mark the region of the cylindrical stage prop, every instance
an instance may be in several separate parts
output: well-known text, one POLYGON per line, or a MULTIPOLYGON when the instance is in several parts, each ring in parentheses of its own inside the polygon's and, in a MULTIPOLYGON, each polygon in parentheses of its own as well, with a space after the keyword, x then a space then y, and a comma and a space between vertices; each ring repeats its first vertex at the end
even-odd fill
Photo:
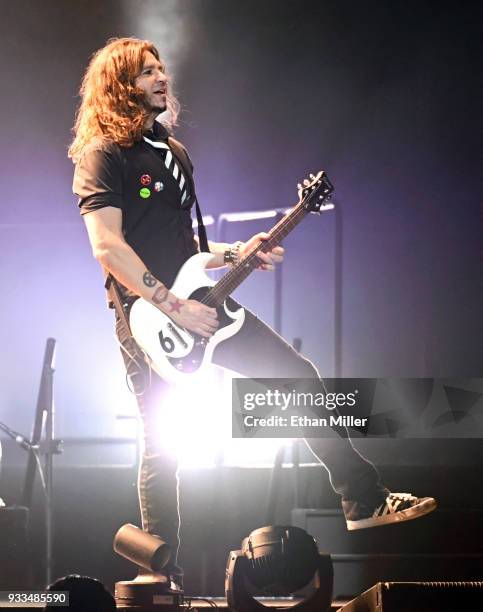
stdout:
POLYGON ((168 562, 171 555, 170 547, 159 537, 142 530, 131 524, 125 524, 117 532, 114 539, 114 548, 115 552, 143 568, 152 571, 160 571, 168 562))

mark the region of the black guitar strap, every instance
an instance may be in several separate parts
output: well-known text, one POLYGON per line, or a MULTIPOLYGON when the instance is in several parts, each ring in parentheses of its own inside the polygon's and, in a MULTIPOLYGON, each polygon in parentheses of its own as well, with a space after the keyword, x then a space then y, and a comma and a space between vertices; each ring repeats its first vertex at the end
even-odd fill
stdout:
POLYGON ((116 326, 119 336, 120 345, 123 352, 123 357, 126 364, 126 379, 129 390, 137 396, 142 396, 147 388, 150 380, 151 374, 150 364, 145 358, 145 354, 137 343, 132 334, 128 318, 128 313, 123 303, 122 293, 120 289, 119 284, 112 274, 108 273, 106 277, 105 285, 110 301, 113 305, 119 321, 119 328, 116 326))
POLYGON ((105 284, 105 288, 107 291, 110 303, 113 305, 115 310, 128 337, 134 342, 135 341, 132 335, 127 314, 125 309, 123 306, 123 297, 117 281, 111 273, 107 273, 105 284))

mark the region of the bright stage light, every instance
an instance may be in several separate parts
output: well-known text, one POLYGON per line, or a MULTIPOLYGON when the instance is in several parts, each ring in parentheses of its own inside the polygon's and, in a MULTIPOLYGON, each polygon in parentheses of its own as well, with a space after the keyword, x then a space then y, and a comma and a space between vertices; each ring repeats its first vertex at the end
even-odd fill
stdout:
POLYGON ((290 440, 274 439, 231 439, 231 377, 216 368, 203 374, 203 378, 197 377, 181 385, 174 386, 160 401, 158 424, 160 445, 169 452, 176 455, 182 467, 214 467, 218 462, 224 465, 254 467, 271 465, 277 452, 281 445, 290 444, 290 440))
POLYGON ((230 434, 230 414, 223 410, 223 404, 219 390, 218 372, 208 372, 201 378, 196 376, 185 383, 173 386, 160 401, 160 406, 158 422, 159 439, 163 448, 176 455, 181 465, 214 466, 216 458, 218 442, 230 434))
MULTIPOLYGON (((202 378, 195 377, 183 385, 174 387, 159 400, 158 435, 161 445, 178 458, 182 467, 213 467, 218 463, 229 466, 252 467, 267 467, 273 464, 277 452, 281 445, 291 446, 291 439, 239 439, 231 437, 231 397, 232 375, 227 371, 213 368, 204 373, 202 378)), ((106 386, 109 390, 105 403, 115 407, 114 419, 116 423, 115 436, 121 438, 131 438, 137 435, 141 441, 143 428, 136 418, 138 414, 135 396, 123 385, 118 385, 124 374, 120 358, 118 367, 114 367, 109 382, 106 386)))

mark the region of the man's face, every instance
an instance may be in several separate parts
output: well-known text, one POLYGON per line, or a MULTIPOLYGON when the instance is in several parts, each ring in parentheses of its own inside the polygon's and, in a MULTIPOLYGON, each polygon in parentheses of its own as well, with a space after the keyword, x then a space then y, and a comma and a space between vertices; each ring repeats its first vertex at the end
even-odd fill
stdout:
POLYGON ((144 91, 146 103, 149 109, 155 113, 158 114, 166 110, 167 78, 162 69, 162 65, 151 52, 146 52, 144 58, 144 63, 140 75, 135 80, 135 86, 144 91))

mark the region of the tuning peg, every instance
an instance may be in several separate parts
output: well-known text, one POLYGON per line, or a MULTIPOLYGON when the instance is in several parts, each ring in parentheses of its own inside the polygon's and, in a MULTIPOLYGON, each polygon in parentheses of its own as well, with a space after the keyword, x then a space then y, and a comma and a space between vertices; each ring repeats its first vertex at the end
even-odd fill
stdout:
POLYGON ((303 182, 305 186, 308 186, 310 183, 311 182, 307 179, 303 179, 305 180, 303 182))
POLYGON ((302 189, 302 184, 300 183, 298 183, 297 186, 298 189, 302 189))
POLYGON ((315 175, 313 173, 309 173, 311 174, 309 175, 311 179, 315 179, 315 175))

